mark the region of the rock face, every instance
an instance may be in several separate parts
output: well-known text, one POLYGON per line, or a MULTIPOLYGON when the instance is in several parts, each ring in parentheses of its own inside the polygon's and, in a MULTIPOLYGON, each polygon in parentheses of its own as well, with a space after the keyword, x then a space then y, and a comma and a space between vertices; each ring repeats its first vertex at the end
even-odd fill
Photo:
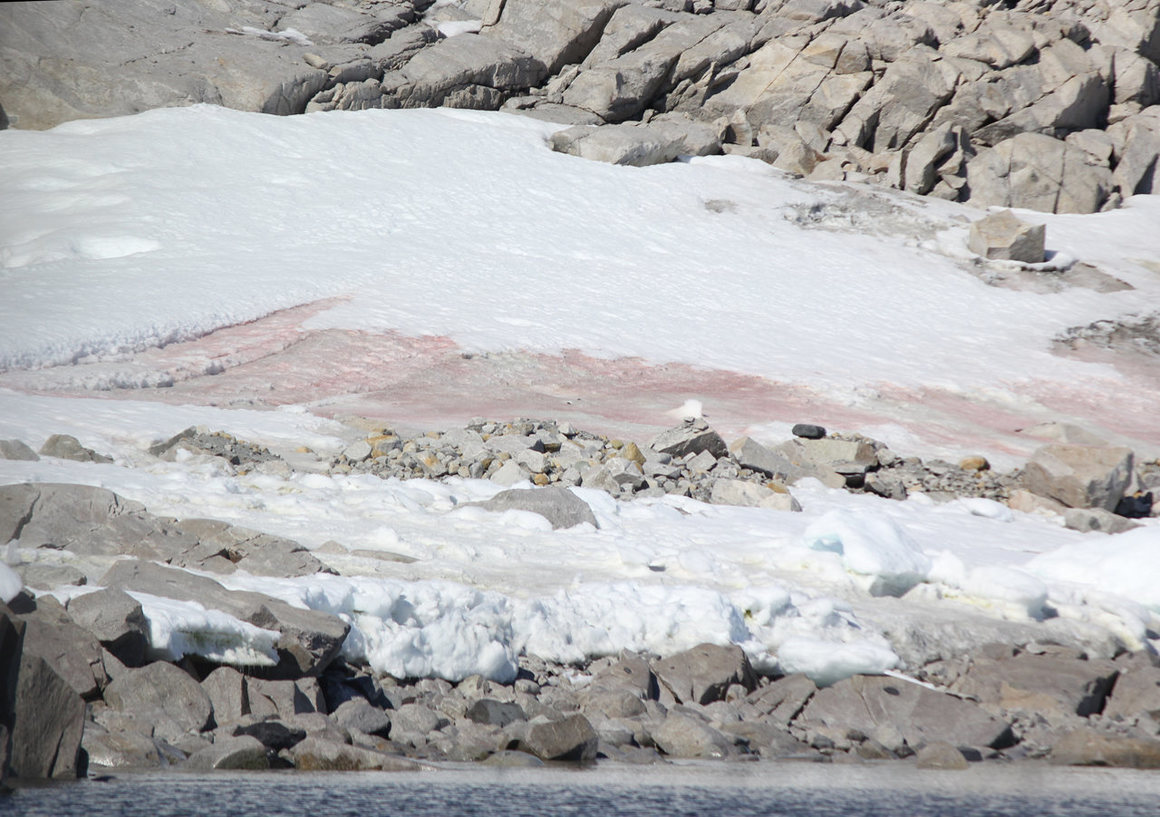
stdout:
POLYGON ((736 684, 751 690, 755 685, 755 676, 745 653, 736 645, 726 646, 703 644, 654 664, 653 669, 659 682, 670 691, 678 702, 687 703, 708 704, 723 699, 730 686, 736 684))
POLYGON ((109 705, 138 719, 150 722, 168 721, 180 732, 189 731, 197 732, 207 727, 213 712, 209 696, 191 676, 174 665, 164 662, 155 662, 145 667, 131 671, 113 681, 105 691, 105 699, 109 705))

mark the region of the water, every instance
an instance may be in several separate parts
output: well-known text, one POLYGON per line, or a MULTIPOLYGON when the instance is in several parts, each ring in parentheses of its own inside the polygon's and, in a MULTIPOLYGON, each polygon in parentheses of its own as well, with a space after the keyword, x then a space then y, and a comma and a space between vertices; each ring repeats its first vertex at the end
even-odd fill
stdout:
POLYGON ((528 770, 452 769, 418 773, 272 773, 189 775, 177 773, 129 774, 65 784, 22 788, 0 798, 0 815, 31 817, 134 817, 257 815, 264 817, 385 817, 430 815, 434 817, 585 815, 601 817, 701 817, 797 816, 812 817, 1154 817, 1160 812, 1160 773, 1126 770, 1064 769, 1024 764, 1015 767, 977 766, 966 772, 933 772, 895 765, 824 766, 790 763, 768 763, 654 768, 603 767, 593 770, 541 769, 528 770))

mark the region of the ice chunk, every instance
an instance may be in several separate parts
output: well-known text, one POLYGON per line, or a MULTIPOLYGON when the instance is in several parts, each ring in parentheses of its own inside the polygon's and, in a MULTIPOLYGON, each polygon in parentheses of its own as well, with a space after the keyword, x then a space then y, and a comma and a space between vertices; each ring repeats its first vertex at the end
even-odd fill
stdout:
POLYGON ((899 596, 927 577, 932 563, 901 526, 890 517, 876 511, 835 509, 827 513, 809 526, 803 534, 803 542, 813 550, 834 552, 840 555, 847 571, 865 578, 864 583, 870 594, 899 596))

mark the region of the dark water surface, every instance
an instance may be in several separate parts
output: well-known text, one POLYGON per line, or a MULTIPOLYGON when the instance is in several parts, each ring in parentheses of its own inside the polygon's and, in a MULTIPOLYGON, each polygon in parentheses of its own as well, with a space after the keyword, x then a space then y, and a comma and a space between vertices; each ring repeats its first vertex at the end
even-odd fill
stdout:
POLYGON ((423 773, 269 773, 194 775, 174 773, 116 775, 68 784, 21 788, 0 798, 0 815, 31 817, 111 817, 187 815, 205 817, 241 815, 327 817, 371 817, 397 815, 539 817, 543 815, 589 815, 593 817, 801 815, 805 817, 1008 817, 1157 817, 1160 813, 1160 773, 1125 770, 1065 769, 1025 764, 1010 767, 981 765, 964 772, 935 772, 894 765, 828 766, 791 763, 764 763, 640 768, 616 766, 584 770, 541 769, 511 770, 446 768, 423 773))

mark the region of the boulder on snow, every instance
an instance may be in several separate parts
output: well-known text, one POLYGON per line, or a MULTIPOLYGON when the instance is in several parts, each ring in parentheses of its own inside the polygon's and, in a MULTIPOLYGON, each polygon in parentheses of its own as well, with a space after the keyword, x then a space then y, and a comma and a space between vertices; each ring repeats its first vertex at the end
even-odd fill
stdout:
POLYGON ((968 250, 989 260, 1010 260, 1034 264, 1044 262, 1046 226, 1028 224, 1017 217, 1009 210, 1002 210, 975 221, 971 225, 968 240, 968 250))
POLYGON ((27 461, 36 461, 40 458, 34 450, 21 440, 15 439, 8 440, 0 440, 0 459, 27 461))
POLYGON ((1025 466, 1022 479, 1024 487, 1033 493, 1054 499, 1071 508, 1098 508, 1113 512, 1131 481, 1133 472, 1133 451, 1123 447, 1064 444, 1048 444, 1037 449, 1025 466))
POLYGON ((512 509, 528 511, 539 514, 551 522, 553 529, 570 528, 582 523, 587 523, 597 528, 597 521, 589 505, 562 485, 535 489, 511 489, 500 492, 490 499, 479 503, 480 506, 492 511, 500 512, 512 509))

